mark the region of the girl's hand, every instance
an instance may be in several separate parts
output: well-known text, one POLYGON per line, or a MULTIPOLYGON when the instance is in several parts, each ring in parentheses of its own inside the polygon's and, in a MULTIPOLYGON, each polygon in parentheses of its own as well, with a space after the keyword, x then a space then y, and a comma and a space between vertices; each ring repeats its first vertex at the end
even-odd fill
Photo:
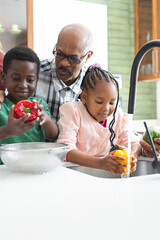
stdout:
MULTIPOLYGON (((109 165, 108 170, 109 172, 110 170, 116 174, 127 174, 128 170, 128 150, 123 146, 115 146, 115 150, 112 148, 111 152, 107 155, 108 161, 107 165, 109 165), (124 165, 122 165, 118 163, 122 163, 124 165), (113 157, 109 157, 112 155, 113 155, 113 157), (114 160, 114 162, 110 161, 113 160, 114 160), (123 169, 123 173, 122 171, 123 169)), ((130 156, 130 164, 129 173, 133 173, 136 169, 136 164, 137 160, 135 156, 133 154, 131 155, 130 156)))
POLYGON ((123 160, 125 161, 125 158, 117 156, 115 156, 113 155, 115 151, 114 151, 112 152, 111 152, 107 155, 101 159, 102 163, 102 169, 109 171, 116 174, 120 175, 127 172, 126 171, 126 170, 119 167, 125 167, 126 169, 127 165, 128 164, 123 163, 122 164, 123 160), (122 162, 119 162, 115 160, 121 160, 122 162))
MULTIPOLYGON (((136 167, 137 159, 134 155, 132 151, 130 154, 130 166, 129 173, 133 173, 136 169, 136 167)), ((125 162, 127 165, 128 168, 128 149, 127 148, 123 146, 119 146, 122 152, 119 153, 121 154, 123 154, 118 156, 123 156, 124 154, 125 160, 125 162)), ((114 155, 115 150, 113 153, 114 155)), ((117 156, 116 153, 115 155, 117 156)))
POLYGON ((137 166, 137 158, 136 157, 132 155, 132 157, 131 155, 132 161, 129 163, 131 164, 130 173, 136 172, 135 171, 137 166))
POLYGON ((19 135, 25 133, 23 132, 27 132, 30 129, 36 125, 37 121, 38 120, 34 120, 30 122, 26 122, 27 118, 28 120, 29 115, 30 114, 28 114, 23 117, 18 119, 14 117, 14 106, 15 108, 14 104, 11 109, 8 117, 8 121, 6 125, 6 134, 9 136, 19 135))

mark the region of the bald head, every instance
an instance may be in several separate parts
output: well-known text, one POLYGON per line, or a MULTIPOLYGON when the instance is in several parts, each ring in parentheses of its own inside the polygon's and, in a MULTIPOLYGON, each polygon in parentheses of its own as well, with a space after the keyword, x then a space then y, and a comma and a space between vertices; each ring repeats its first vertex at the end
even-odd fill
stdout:
POLYGON ((68 41, 68 44, 72 42, 72 46, 73 48, 79 46, 81 52, 83 51, 84 53, 88 51, 92 51, 92 43, 93 39, 92 36, 92 32, 85 26, 81 24, 75 23, 74 24, 70 24, 65 26, 60 32, 58 36, 58 41, 66 39, 64 40, 68 41))
POLYGON ((68 86, 74 83, 79 75, 83 66, 84 66, 93 54, 92 47, 92 34, 90 30, 85 26, 81 24, 69 24, 62 29, 59 34, 56 46, 56 50, 58 54, 55 58, 56 70, 56 71, 58 78, 62 80, 68 86), (78 60, 78 63, 74 62, 78 60))

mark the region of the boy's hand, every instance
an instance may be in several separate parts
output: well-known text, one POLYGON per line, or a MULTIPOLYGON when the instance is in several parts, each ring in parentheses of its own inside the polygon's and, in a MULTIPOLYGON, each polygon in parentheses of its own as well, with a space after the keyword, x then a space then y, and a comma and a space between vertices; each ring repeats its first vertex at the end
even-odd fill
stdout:
POLYGON ((39 104, 35 99, 32 101, 37 103, 35 107, 35 109, 38 108, 39 110, 38 114, 39 122, 40 125, 43 125, 46 137, 47 138, 51 139, 55 139, 57 137, 58 133, 58 128, 57 126, 47 113, 44 110, 44 109, 43 105, 39 104))
POLYGON ((34 98, 33 101, 34 102, 38 104, 35 106, 35 109, 39 108, 37 109, 39 109, 38 118, 39 116, 39 121, 40 123, 38 124, 42 125, 48 121, 49 120, 49 116, 48 115, 44 110, 43 105, 38 103, 34 98))
POLYGON ((38 120, 34 120, 30 122, 26 122, 26 121, 29 117, 29 114, 28 114, 23 117, 18 119, 14 117, 14 106, 15 108, 14 104, 11 109, 8 117, 8 121, 6 125, 6 133, 10 136, 23 134, 23 133, 28 131, 30 129, 36 125, 37 121, 38 120))

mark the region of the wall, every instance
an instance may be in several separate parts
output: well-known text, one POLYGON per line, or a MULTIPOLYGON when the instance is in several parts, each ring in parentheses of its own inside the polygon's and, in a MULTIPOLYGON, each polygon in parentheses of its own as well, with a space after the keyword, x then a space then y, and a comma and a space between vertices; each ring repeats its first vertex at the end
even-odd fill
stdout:
MULTIPOLYGON (((134 29, 134 0, 88 0, 88 2, 96 2, 106 4, 108 8, 108 70, 113 73, 122 75, 122 88, 120 91, 120 95, 121 97, 123 110, 126 112, 128 111, 128 100, 130 80, 130 75, 132 63, 134 59, 135 53, 135 45, 134 38, 135 40, 134 29)), ((137 90, 136 105, 135 110, 134 119, 152 119, 156 118, 156 83, 138 82, 137 86, 137 90)))
POLYGON ((104 4, 91 3, 79 1, 71 0, 59 0, 56 4, 51 0, 45 0, 45 6, 43 0, 34 0, 33 10, 34 18, 34 49, 38 55, 40 59, 53 58, 53 49, 57 41, 57 37, 61 29, 66 25, 75 22, 79 23, 84 24, 92 31, 93 37, 93 45, 94 53, 92 57, 88 62, 88 66, 96 62, 100 63, 106 70, 108 67, 108 49, 107 22, 107 6, 104 4), (98 11, 100 14, 98 18, 94 18, 96 17, 98 11), (88 12, 88 9, 92 9, 92 11, 88 12), (80 14, 77 14, 77 8, 78 10, 80 14), (54 16, 53 13, 53 7, 54 9, 54 16), (61 10, 59 13, 59 8, 61 10), (62 17, 59 16, 60 13, 62 17), (63 6, 63 8, 60 7, 63 6))

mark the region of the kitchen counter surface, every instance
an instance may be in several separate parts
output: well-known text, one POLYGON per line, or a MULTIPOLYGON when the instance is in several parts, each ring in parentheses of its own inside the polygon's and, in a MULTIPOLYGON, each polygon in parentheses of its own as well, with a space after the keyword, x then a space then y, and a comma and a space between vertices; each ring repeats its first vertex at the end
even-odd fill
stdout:
POLYGON ((0 166, 0 239, 3 240, 89 240, 121 240, 134 239, 156 240, 160 239, 159 227, 160 217, 160 174, 149 175, 124 179, 108 178, 100 178, 91 176, 63 167, 57 167, 54 171, 44 174, 26 174, 10 172, 5 166, 0 166))

